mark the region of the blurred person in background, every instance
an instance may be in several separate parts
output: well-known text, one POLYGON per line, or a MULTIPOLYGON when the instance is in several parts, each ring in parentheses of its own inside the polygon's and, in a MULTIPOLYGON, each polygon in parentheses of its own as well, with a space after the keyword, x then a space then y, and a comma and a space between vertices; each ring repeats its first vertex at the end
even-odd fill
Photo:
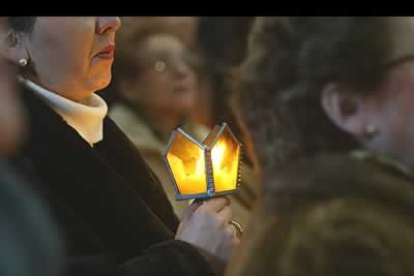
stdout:
POLYGON ((194 46, 194 40, 196 36, 197 18, 193 17, 122 17, 123 27, 119 32, 117 38, 117 50, 113 69, 114 73, 111 86, 115 91, 109 94, 116 94, 118 99, 111 105, 109 115, 140 151, 144 159, 160 180, 172 204, 177 215, 181 216, 188 205, 187 201, 176 201, 175 196, 175 190, 165 162, 162 156, 166 149, 173 130, 188 123, 188 117, 194 107, 197 87, 197 76, 195 70, 198 61, 195 53, 191 50, 194 46))
MULTIPOLYGON (((120 37, 130 38, 138 30, 154 32, 157 29, 164 29, 168 26, 168 32, 174 36, 179 38, 186 46, 186 48, 193 50, 197 49, 198 17, 161 16, 143 17, 122 17, 125 22, 125 28, 121 28, 117 39, 121 44, 123 39, 120 37)), ((107 88, 97 93, 105 99, 110 107, 115 102, 119 100, 119 96, 117 93, 117 85, 114 81, 107 88), (106 91, 110 91, 110 93, 106 93, 106 91)), ((121 61, 117 62, 117 58, 114 62, 114 68, 118 63, 122 63, 121 61)), ((117 50, 116 55, 121 54, 117 50)))
POLYGON ((199 70, 199 89, 196 95, 196 102, 192 114, 192 118, 195 123, 198 137, 205 137, 216 124, 227 123, 243 145, 243 155, 242 182, 237 192, 232 196, 233 218, 243 225, 247 225, 251 211, 256 200, 256 185, 258 181, 258 176, 255 170, 255 155, 249 137, 249 131, 240 119, 233 101, 238 91, 239 68, 246 55, 248 34, 255 17, 201 17, 199 21, 198 40, 199 53, 202 60, 202 65, 199 70))
MULTIPOLYGON (((3 57, 5 53, 6 46, 4 39, 0 44, 0 127, 1 131, 0 140, 0 242, 0 275, 9 276, 58 276, 62 271, 62 245, 57 233, 57 229, 51 220, 49 211, 29 182, 25 181, 23 176, 18 175, 14 167, 13 156, 25 137, 26 129, 26 114, 20 100, 12 73, 13 68, 6 61, 3 57)), ((0 38, 6 38, 8 29, 6 17, 0 17, 0 38)))
POLYGON ((111 82, 115 45, 115 35, 121 24, 119 17, 9 17, 10 29, 7 59, 20 69, 17 76, 30 123, 29 137, 17 156, 25 163, 24 168, 40 183, 39 187, 51 205, 67 244, 67 273, 73 275, 116 275, 120 273, 130 275, 220 275, 227 262, 233 248, 239 241, 233 226, 229 223, 232 215, 229 199, 224 197, 210 199, 201 204, 196 202, 187 208, 180 223, 162 187, 133 144, 107 115, 107 104, 95 92, 104 88, 111 82))

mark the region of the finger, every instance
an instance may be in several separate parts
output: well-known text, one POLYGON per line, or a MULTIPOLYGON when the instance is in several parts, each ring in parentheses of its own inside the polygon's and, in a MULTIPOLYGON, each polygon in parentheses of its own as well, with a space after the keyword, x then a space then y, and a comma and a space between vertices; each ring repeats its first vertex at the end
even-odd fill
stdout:
POLYGON ((237 237, 237 231, 231 224, 227 224, 225 229, 225 233, 226 232, 228 236, 230 241, 233 241, 235 237, 236 239, 237 237))
POLYGON ((217 214, 218 217, 223 223, 228 224, 232 216, 232 209, 228 206, 226 206, 219 212, 217 214))
POLYGON ((203 202, 199 201, 194 201, 193 203, 186 208, 183 212, 182 216, 182 220, 186 220, 188 218, 202 205, 203 205, 203 202))
POLYGON ((227 197, 217 197, 209 199, 203 202, 205 202, 199 209, 200 211, 204 211, 208 210, 217 213, 227 206, 230 205, 230 199, 227 197))

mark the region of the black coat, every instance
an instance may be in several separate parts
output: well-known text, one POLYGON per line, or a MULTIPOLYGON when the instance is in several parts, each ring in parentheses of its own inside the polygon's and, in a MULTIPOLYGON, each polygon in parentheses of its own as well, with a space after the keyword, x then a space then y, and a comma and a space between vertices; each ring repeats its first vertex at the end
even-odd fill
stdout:
POLYGON ((104 121, 104 139, 92 147, 54 111, 34 95, 32 91, 22 87, 23 97, 30 120, 30 135, 25 146, 18 155, 19 163, 37 180, 39 190, 47 199, 60 226, 66 242, 68 254, 68 271, 74 275, 117 275, 116 270, 126 262, 132 265, 138 275, 166 275, 171 276, 200 275, 214 275, 209 265, 196 249, 187 243, 173 240, 179 222, 160 184, 141 157, 138 151, 128 139, 107 116, 104 121))

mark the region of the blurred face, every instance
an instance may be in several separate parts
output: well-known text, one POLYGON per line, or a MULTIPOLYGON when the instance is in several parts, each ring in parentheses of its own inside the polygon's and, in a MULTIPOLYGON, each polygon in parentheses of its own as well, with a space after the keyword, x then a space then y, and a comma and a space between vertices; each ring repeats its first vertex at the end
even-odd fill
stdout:
POLYGON ((414 166, 414 70, 414 60, 410 59, 390 69, 386 79, 376 95, 363 100, 364 114, 364 120, 377 128, 378 131, 372 138, 362 140, 368 148, 380 151, 396 158, 410 166, 414 166))
POLYGON ((36 74, 29 77, 35 82, 42 86, 71 100, 80 100, 87 97, 92 93, 105 87, 111 82, 111 69, 115 47, 115 34, 120 25, 119 17, 37 17, 32 33, 23 36, 17 45, 13 57, 15 62, 22 58, 29 58, 29 65, 33 66, 36 74))
POLYGON ((365 147, 393 157, 409 166, 414 166, 414 43, 414 18, 410 17, 394 18, 390 20, 391 31, 389 56, 385 58, 384 63, 385 77, 378 88, 367 96, 355 99, 350 102, 347 98, 343 99, 339 96, 329 97, 337 100, 325 101, 325 108, 328 114, 339 127, 357 137, 365 147), (353 107, 347 111, 342 110, 344 106, 353 107), (370 133, 367 126, 372 126, 374 130, 370 133))
POLYGON ((149 108, 158 112, 164 112, 174 116, 184 116, 188 114, 193 107, 195 99, 196 79, 196 75, 189 65, 189 53, 182 42, 174 37, 169 35, 154 35, 149 38, 146 44, 139 53, 139 59, 142 70, 139 75, 133 89, 137 101, 149 108))

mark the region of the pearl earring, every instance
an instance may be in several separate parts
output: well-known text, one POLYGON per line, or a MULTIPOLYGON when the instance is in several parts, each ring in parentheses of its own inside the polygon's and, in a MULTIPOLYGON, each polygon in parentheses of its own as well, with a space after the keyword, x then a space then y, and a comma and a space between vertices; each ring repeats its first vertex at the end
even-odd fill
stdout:
POLYGON ((19 60, 19 63, 21 67, 23 67, 27 66, 28 62, 28 60, 24 58, 23 58, 19 60))
POLYGON ((371 124, 367 124, 365 128, 365 131, 368 137, 371 138, 375 136, 379 131, 379 129, 375 126, 371 124))

